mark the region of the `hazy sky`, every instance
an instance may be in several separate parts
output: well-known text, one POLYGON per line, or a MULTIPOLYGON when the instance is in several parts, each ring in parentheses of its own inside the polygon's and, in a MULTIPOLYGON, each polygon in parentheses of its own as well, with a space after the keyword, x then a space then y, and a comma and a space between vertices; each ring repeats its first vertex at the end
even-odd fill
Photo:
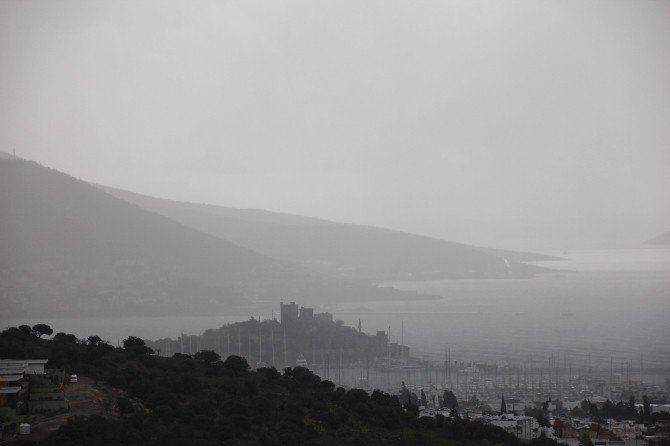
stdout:
POLYGON ((670 227, 670 1, 357 1, 58 1, 0 0, 0 148, 87 180, 162 197, 240 207, 254 207, 408 230, 466 242, 513 248, 556 248, 636 242, 670 227))

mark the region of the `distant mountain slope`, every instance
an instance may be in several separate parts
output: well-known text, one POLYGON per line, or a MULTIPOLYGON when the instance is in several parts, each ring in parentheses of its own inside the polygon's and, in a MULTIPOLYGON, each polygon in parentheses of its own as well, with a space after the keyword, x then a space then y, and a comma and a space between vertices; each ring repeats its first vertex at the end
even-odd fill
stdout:
POLYGON ((565 258, 543 254, 529 252, 505 250, 485 247, 474 247, 474 248, 495 256, 501 257, 518 262, 528 262, 551 261, 567 260, 565 258))
POLYGON ((658 236, 646 241, 645 244, 666 245, 670 245, 670 231, 668 231, 658 236))
POLYGON ((386 281, 474 277, 528 276, 543 269, 521 263, 513 257, 530 260, 551 259, 547 256, 534 256, 530 254, 491 250, 390 230, 351 224, 336 223, 319 219, 252 209, 240 209, 159 199, 121 190, 100 186, 105 191, 117 197, 168 217, 183 224, 275 258, 288 260, 327 274, 376 283, 386 281))
POLYGON ((165 217, 120 200, 68 175, 22 160, 0 159, 0 294, 3 316, 44 315, 74 315, 197 314, 226 311, 246 305, 255 300, 278 300, 286 298, 309 302, 361 299, 397 298, 415 295, 389 289, 354 285, 323 276, 302 267, 270 258, 231 243, 184 226, 165 217))

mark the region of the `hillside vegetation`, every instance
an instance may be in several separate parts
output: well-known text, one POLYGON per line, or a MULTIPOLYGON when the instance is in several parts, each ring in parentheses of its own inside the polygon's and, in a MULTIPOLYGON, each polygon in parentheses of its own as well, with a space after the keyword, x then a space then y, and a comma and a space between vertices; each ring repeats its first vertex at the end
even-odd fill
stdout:
MULTIPOLYGON (((243 358, 231 355, 222 362, 214 352, 204 351, 191 356, 177 354, 170 358, 154 356, 140 339, 131 336, 124 341, 124 347, 114 348, 96 336, 84 340, 59 332, 53 340, 41 339, 28 331, 13 327, 0 332, 0 357, 27 358, 48 358, 50 367, 63 367, 68 371, 92 378, 126 391, 130 398, 118 401, 120 417, 75 417, 40 444, 47 445, 221 445, 473 445, 522 445, 516 438, 499 428, 458 418, 417 419, 417 408, 409 403, 403 409, 397 396, 378 391, 369 394, 363 390, 338 388, 331 382, 322 380, 304 367, 287 368, 280 372, 272 367, 251 371, 243 358)), ((551 440, 539 439, 532 445, 555 444, 551 440)))

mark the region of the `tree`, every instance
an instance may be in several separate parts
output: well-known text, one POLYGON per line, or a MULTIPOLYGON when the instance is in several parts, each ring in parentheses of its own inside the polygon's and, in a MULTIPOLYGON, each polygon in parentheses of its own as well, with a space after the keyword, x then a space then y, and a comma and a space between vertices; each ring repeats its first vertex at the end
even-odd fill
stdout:
POLYGON ((537 416, 537 420, 538 424, 542 427, 548 427, 550 426, 548 417, 543 413, 541 411, 537 416))
POLYGON ((425 393, 423 389, 422 388, 420 395, 420 401, 422 406, 426 407, 427 405, 427 398, 425 393))
POLYGON ((602 407, 602 411, 603 417, 608 418, 615 418, 616 416, 616 411, 617 413, 616 407, 608 398, 605 403, 604 403, 602 407))
POLYGON ((587 414, 589 413, 590 403, 587 399, 584 399, 580 404, 580 406, 582 410, 585 414, 587 414))
POLYGON ((37 324, 32 327, 32 331, 37 334, 37 336, 41 338, 41 336, 45 335, 49 336, 53 334, 53 330, 49 325, 41 323, 37 324))
POLYGON ((502 396, 500 412, 503 414, 507 413, 507 409, 504 397, 504 395, 502 396))
POLYGON ((238 356, 234 355, 230 355, 223 363, 224 368, 228 369, 228 370, 232 371, 235 376, 239 376, 247 372, 250 368, 248 363, 245 358, 238 356))
POLYGON ((32 330, 30 326, 23 324, 25 325, 21 325, 18 327, 24 334, 28 335, 30 335, 32 334, 32 330))
POLYGON ((73 344, 77 343, 77 339, 75 335, 73 334, 67 334, 63 332, 59 332, 54 335, 54 336, 53 340, 57 342, 64 343, 68 343, 73 344))
POLYGON ((102 340, 99 336, 95 335, 93 336, 89 336, 88 339, 89 344, 96 345, 102 342, 102 340))
POLYGON ((409 402, 409 393, 408 389, 407 389, 404 381, 402 381, 401 384, 401 390, 399 398, 399 403, 400 401, 401 406, 403 406, 409 402))
POLYGON ((25 335, 19 328, 15 327, 9 327, 2 331, 0 335, 4 338, 9 339, 20 339, 25 337, 25 335))
POLYGON ((579 406, 575 406, 569 412, 572 417, 575 417, 582 418, 586 416, 586 414, 579 406))
POLYGON ((635 419, 639 415, 636 408, 636 401, 634 395, 631 394, 629 398, 628 406, 626 408, 626 417, 630 419, 635 419))
POLYGON ((579 404, 584 412, 592 416, 596 416, 596 418, 599 414, 598 406, 594 403, 590 403, 590 401, 585 399, 579 404))
POLYGON ((579 441, 579 445, 582 446, 594 446, 594 445, 588 433, 588 432, 585 431, 580 434, 579 441))
POLYGON ((411 391, 409 396, 410 398, 410 404, 417 407, 418 408, 419 403, 419 399, 415 393, 411 391))
POLYGON ((221 358, 219 354, 212 350, 202 350, 195 353, 194 358, 197 360, 203 361, 206 364, 210 364, 214 362, 220 361, 221 358))
POLYGON ((456 397, 454 393, 450 390, 445 390, 443 394, 443 400, 444 406, 450 409, 458 409, 458 402, 456 397))
POLYGON ((138 337, 131 336, 128 338, 123 340, 123 346, 126 351, 136 354, 140 355, 153 354, 153 350, 145 345, 144 340, 138 337))
POLYGON ((134 411, 134 406, 132 402, 128 399, 124 397, 119 397, 117 400, 117 404, 116 404, 120 414, 123 415, 131 413, 134 411))
POLYGON ((642 400, 643 398, 643 418, 645 422, 648 422, 651 418, 651 408, 648 396, 647 395, 643 395, 642 400))

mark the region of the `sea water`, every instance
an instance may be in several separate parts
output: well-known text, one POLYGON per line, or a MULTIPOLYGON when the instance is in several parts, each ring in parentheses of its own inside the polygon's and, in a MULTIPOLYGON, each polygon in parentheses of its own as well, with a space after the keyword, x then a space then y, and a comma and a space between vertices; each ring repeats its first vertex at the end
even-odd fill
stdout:
MULTIPOLYGON (((631 363, 636 368, 670 368, 670 248, 649 247, 639 249, 558 253, 565 261, 537 263, 559 271, 528 279, 450 280, 390 283, 383 285, 430 294, 436 298, 397 302, 360 302, 323 307, 348 325, 357 327, 359 318, 364 332, 373 334, 378 330, 390 331, 392 342, 403 342, 411 348, 413 355, 436 361, 443 361, 445 352, 450 351, 452 360, 523 364, 547 364, 552 356, 558 363, 573 367, 631 363)), ((68 332, 84 338, 95 334, 115 345, 131 335, 153 340, 167 337, 176 338, 182 333, 195 335, 227 323, 247 320, 251 315, 224 314, 205 316, 78 318, 46 318, 18 320, 0 319, 0 328, 22 324, 48 323, 54 330, 68 332)), ((260 314, 263 319, 271 314, 260 314)))

